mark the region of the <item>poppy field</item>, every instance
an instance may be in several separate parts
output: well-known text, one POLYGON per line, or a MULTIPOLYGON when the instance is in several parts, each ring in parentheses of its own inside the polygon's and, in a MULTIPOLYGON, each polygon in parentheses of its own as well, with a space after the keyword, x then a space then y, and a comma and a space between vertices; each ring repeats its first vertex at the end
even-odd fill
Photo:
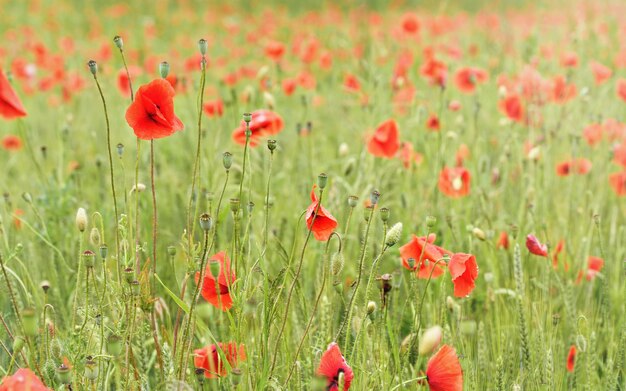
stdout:
POLYGON ((93 2, 32 0, 23 2, 0 1, 0 363, 0 391, 40 390, 434 390, 626 390, 626 3, 614 0, 569 2, 479 1, 369 2, 365 4, 232 1, 93 2))

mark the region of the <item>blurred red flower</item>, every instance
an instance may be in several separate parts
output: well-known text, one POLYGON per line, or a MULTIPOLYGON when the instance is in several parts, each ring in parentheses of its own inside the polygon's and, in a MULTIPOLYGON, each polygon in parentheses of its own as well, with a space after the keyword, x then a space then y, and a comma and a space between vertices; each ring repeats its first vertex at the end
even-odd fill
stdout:
POLYGON ((238 346, 236 342, 231 342, 227 343, 221 343, 215 344, 199 349, 194 350, 194 367, 204 369, 204 376, 207 378, 217 378, 225 376, 228 374, 222 358, 219 353, 217 346, 221 349, 224 357, 230 367, 236 367, 240 361, 245 361, 247 357, 246 356, 244 345, 242 344, 238 346))
POLYGON ((534 254, 539 256, 546 257, 548 256, 547 249, 547 245, 540 243, 538 239, 533 235, 529 234, 526 239, 526 246, 530 253, 534 254))
POLYGON ((324 376, 327 380, 326 390, 331 391, 339 391, 339 386, 338 382, 340 373, 343 373, 344 377, 344 385, 343 390, 348 391, 354 376, 353 371, 344 358, 337 343, 334 342, 329 345, 327 349, 323 354, 316 372, 318 376, 324 376))
MULTIPOLYGON (((279 133, 283 128, 284 125, 283 120, 277 113, 267 110, 260 109, 251 113, 251 120, 249 125, 251 134, 250 136, 249 145, 253 147, 257 145, 261 138, 279 133)), ((246 124, 244 120, 242 120, 240 126, 232 132, 232 137, 235 142, 241 145, 245 145, 246 139, 246 124)))
POLYGON ((368 143, 368 151, 374 156, 386 158, 393 158, 399 150, 399 132, 397 124, 394 119, 389 119, 378 126, 374 134, 370 139, 368 143))
POLYGON ((13 375, 5 377, 0 385, 0 391, 51 391, 51 389, 46 387, 42 381, 28 368, 19 368, 13 375))
POLYGON ((13 119, 26 116, 27 114, 23 105, 8 80, 3 71, 0 68, 0 116, 6 119, 13 119))
POLYGON ((468 195, 470 191, 471 174, 465 167, 444 167, 440 174, 438 185, 439 190, 445 195, 452 198, 459 198, 468 195))
MULTIPOLYGON (((213 256, 209 261, 206 267, 201 288, 201 295, 209 303, 225 312, 231 308, 233 303, 230 293, 230 287, 236 279, 235 271, 231 267, 231 263, 229 258, 223 250, 213 256), (212 271, 216 266, 219 267, 217 282, 212 271)), ((199 282, 200 272, 196 272, 194 280, 197 285, 199 282)))

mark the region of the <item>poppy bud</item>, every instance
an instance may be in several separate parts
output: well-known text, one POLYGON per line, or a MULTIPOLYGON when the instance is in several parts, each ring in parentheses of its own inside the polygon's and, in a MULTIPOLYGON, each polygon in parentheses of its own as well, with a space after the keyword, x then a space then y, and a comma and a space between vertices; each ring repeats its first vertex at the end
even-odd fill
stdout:
POLYGON ((419 343, 419 355, 428 355, 432 353, 437 347, 440 343, 442 338, 443 332, 442 328, 437 325, 426 330, 422 336, 419 343))
POLYGON ((376 190, 373 190, 370 196, 370 201, 372 205, 376 205, 378 202, 380 197, 380 193, 376 190))
POLYGON ((324 173, 322 173, 318 175, 318 185, 320 189, 324 189, 326 187, 328 178, 326 174, 324 173))
POLYGON ((478 239, 484 241, 486 238, 484 231, 477 227, 474 227, 472 230, 472 234, 478 239))
POLYGON ((22 321, 24 332, 27 336, 34 336, 38 333, 37 317, 33 308, 27 308, 22 311, 22 321))
POLYGON ((90 250, 87 250, 83 252, 82 257, 84 263, 87 268, 93 268, 95 263, 95 253, 90 250))
POLYGON ((106 244, 102 244, 99 248, 100 257, 104 260, 107 258, 108 252, 108 247, 106 244))
POLYGON ((87 215, 85 209, 83 208, 79 208, 76 215, 75 220, 76 225, 78 229, 80 232, 84 232, 86 228, 88 221, 87 215))
POLYGON ((61 366, 57 367, 56 371, 57 377, 60 383, 65 384, 70 384, 71 382, 71 369, 64 364, 61 364, 61 366))
POLYGON ((92 60, 90 60, 87 65, 88 65, 89 69, 91 73, 91 74, 95 76, 97 73, 98 67, 96 61, 92 60))
POLYGON ((519 231, 519 227, 516 225, 511 225, 510 231, 511 233, 511 235, 516 241, 517 237, 519 231))
POLYGON ((15 253, 18 254, 22 252, 23 248, 23 244, 21 243, 17 243, 17 245, 15 247, 15 253))
POLYGON ((134 279, 134 271, 132 268, 128 267, 129 268, 125 268, 123 272, 124 272, 125 279, 127 283, 131 283, 134 279))
POLYGON ((94 226, 90 232, 90 242, 94 247, 98 247, 100 245, 100 241, 101 239, 99 230, 95 227, 94 226))
POLYGON ((118 143, 116 147, 117 147, 117 152, 120 158, 122 157, 124 150, 124 145, 122 143, 118 143))
POLYGON ((385 244, 390 247, 394 246, 399 240, 402 232, 403 225, 400 221, 391 227, 387 233, 385 241, 385 244))
POLYGON ((352 208, 356 207, 359 198, 357 196, 353 195, 352 195, 348 197, 348 205, 352 208))
POLYGON ((364 210, 364 219, 367 223, 369 220, 369 218, 371 213, 374 209, 375 208, 374 205, 368 205, 364 210))
POLYGON ((233 213, 237 213, 239 211, 240 207, 240 200, 237 198, 233 198, 231 199, 230 200, 230 208, 233 213))
POLYGON ((385 207, 380 209, 380 215, 381 219, 383 222, 387 222, 389 218, 390 214, 390 210, 389 209, 385 207))
POLYGON ((339 252, 334 253, 332 257, 331 258, 331 271, 333 276, 336 276, 340 274, 344 266, 344 258, 342 252, 337 251, 339 252))
POLYGON ((40 284, 40 288, 42 289, 44 293, 47 293, 50 288, 50 282, 47 280, 43 280, 40 284))
POLYGON ((141 192, 145 191, 146 187, 146 185, 142 183, 139 183, 135 186, 134 184, 130 191, 130 193, 136 192, 135 191, 140 193, 141 192))
POLYGON ((198 47, 200 52, 202 56, 206 55, 208 48, 208 41, 207 43, 206 39, 203 38, 198 41, 198 47))
POLYGON ((209 231, 211 229, 212 225, 212 220, 211 216, 207 213, 205 213, 200 216, 200 224, 201 228, 205 231, 209 231))
POLYGON ((123 41, 121 37, 119 36, 115 36, 113 40, 116 46, 119 50, 123 50, 123 41))
POLYGON ((272 152, 276 149, 277 145, 277 144, 276 140, 272 139, 271 139, 267 141, 267 145, 268 149, 272 152))
POLYGON ((91 356, 88 356, 86 361, 85 364, 85 370, 84 374, 85 378, 91 381, 95 381, 98 377, 99 370, 98 367, 97 363, 93 360, 91 356))
POLYGON ((159 68, 158 68, 161 78, 165 79, 169 75, 170 69, 170 65, 168 62, 164 61, 159 64, 159 68))
POLYGON ((19 354, 23 348, 25 343, 25 339, 21 336, 16 336, 13 342, 13 354, 19 354))
POLYGON ((426 217, 426 224, 428 228, 432 228, 436 225, 437 221, 437 218, 433 216, 430 215, 426 217))
POLYGON ((139 296, 140 292, 140 285, 139 281, 135 280, 131 282, 130 281, 132 295, 136 297, 137 296, 139 296))
POLYGON ((168 246, 167 251, 169 256, 173 257, 175 256, 177 251, 175 246, 168 246))
POLYGON ((122 342, 122 338, 116 334, 112 334, 108 336, 107 341, 107 351, 110 355, 115 356, 117 356, 121 354, 123 349, 122 342))
POLYGON ((29 204, 32 203, 32 197, 29 192, 25 192, 21 194, 23 195, 22 196, 23 200, 29 204))
POLYGON ((231 168, 232 164, 232 154, 229 152, 224 152, 223 155, 223 165, 226 170, 228 170, 231 168))
POLYGON ((415 333, 411 333, 406 336, 402 341, 400 347, 400 352, 404 354, 408 352, 411 347, 416 336, 415 333))
POLYGON ((375 311, 377 307, 376 303, 373 301, 369 301, 367 304, 366 311, 368 316, 371 316, 375 311))
POLYGON ((341 157, 348 155, 349 151, 349 146, 345 143, 341 143, 338 150, 339 156, 343 156, 341 157))

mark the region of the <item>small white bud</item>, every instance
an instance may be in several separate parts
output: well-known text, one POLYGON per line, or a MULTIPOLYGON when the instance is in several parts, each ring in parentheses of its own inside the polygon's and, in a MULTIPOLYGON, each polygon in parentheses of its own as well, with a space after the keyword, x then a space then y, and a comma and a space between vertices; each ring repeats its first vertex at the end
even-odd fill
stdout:
POLYGON ((76 215, 75 222, 77 227, 80 232, 84 232, 88 224, 88 219, 86 211, 84 208, 79 208, 76 215))

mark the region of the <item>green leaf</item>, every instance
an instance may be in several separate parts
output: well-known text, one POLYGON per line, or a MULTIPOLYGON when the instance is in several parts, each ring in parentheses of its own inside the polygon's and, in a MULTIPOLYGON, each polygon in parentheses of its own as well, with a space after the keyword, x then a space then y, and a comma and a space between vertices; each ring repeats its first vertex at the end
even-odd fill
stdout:
POLYGON ((189 314, 189 308, 187 304, 183 301, 166 286, 158 276, 156 273, 154 275, 157 280, 162 286, 166 291, 167 293, 178 306, 187 314, 189 314))

